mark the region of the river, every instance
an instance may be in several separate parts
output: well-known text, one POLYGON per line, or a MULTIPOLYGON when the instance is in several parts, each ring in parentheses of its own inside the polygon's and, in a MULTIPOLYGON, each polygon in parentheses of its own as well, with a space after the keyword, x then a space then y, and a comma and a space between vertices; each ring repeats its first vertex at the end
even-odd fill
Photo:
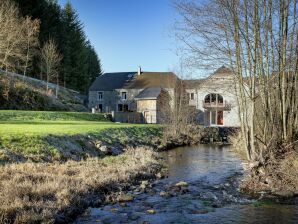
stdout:
POLYGON ((163 153, 162 154, 168 167, 168 177, 154 182, 145 192, 138 192, 138 188, 131 192, 135 197, 134 201, 123 204, 106 205, 99 208, 95 208, 89 209, 89 213, 79 218, 75 223, 265 223, 298 223, 298 205, 289 204, 282 204, 271 201, 259 199, 254 199, 237 191, 238 185, 243 175, 241 161, 229 146, 199 145, 195 146, 180 147, 163 153), (175 185, 182 181, 182 185, 188 186, 176 187, 175 185))

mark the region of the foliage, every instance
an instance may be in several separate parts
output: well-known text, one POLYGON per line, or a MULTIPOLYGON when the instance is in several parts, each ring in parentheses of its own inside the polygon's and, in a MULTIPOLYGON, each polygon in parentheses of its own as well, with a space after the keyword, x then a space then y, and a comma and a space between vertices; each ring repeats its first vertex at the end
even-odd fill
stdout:
POLYGON ((248 159, 252 161, 258 161, 265 165, 272 153, 276 159, 285 153, 294 149, 293 144, 297 139, 295 135, 298 125, 298 81, 297 76, 298 68, 297 13, 297 0, 268 1, 228 0, 219 1, 215 0, 198 2, 190 0, 191 1, 177 1, 176 7, 182 19, 177 28, 177 35, 189 50, 193 64, 202 67, 208 67, 219 64, 228 64, 234 74, 234 89, 237 97, 242 136, 248 159))
POLYGON ((17 69, 23 69, 23 67, 27 68, 30 59, 32 54, 31 49, 32 48, 36 47, 37 37, 39 30, 39 20, 33 20, 28 17, 25 18, 21 16, 17 5, 9 0, 2 0, 0 3, 0 22, 1 26, 0 41, 0 68, 10 71, 14 71, 17 69))
MULTIPOLYGON (((42 46, 47 42, 50 36, 57 44, 59 51, 62 57, 61 65, 59 71, 59 83, 65 87, 71 88, 85 93, 93 80, 96 77, 102 73, 100 61, 93 47, 87 39, 83 30, 83 26, 77 14, 73 9, 69 2, 65 6, 63 9, 58 5, 57 1, 49 0, 12 0, 19 5, 20 11, 23 16, 30 16, 34 19, 39 19, 40 21, 39 45, 42 46)), ((40 57, 36 56, 33 60, 33 66, 29 70, 28 74, 30 74, 36 78, 44 79, 43 75, 40 71, 39 64, 40 57)))

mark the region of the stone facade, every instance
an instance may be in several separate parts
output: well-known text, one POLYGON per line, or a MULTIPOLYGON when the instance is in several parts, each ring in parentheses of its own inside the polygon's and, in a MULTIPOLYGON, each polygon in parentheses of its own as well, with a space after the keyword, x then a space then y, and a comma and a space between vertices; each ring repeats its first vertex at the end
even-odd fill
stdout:
POLYGON ((185 89, 189 93, 189 105, 196 107, 197 113, 197 122, 202 125, 207 126, 239 127, 240 125, 239 117, 238 112, 237 95, 236 95, 234 78, 233 74, 229 71, 223 70, 225 71, 219 70, 206 79, 201 81, 198 86, 185 89))
MULTIPOLYGON (((164 115, 162 107, 166 104, 170 107, 173 107, 174 103, 175 89, 174 85, 175 81, 171 83, 162 81, 163 77, 167 79, 175 77, 178 79, 174 74, 165 74, 161 75, 156 73, 146 73, 142 75, 135 75, 136 82, 130 75, 129 85, 125 83, 119 88, 104 90, 104 85, 96 89, 96 86, 89 90, 89 108, 96 108, 103 112, 128 113, 126 112, 139 113, 144 123, 162 123, 164 115), (167 102, 162 102, 160 95, 150 98, 144 98, 138 99, 139 94, 143 91, 149 88, 154 88, 159 85, 163 93, 167 93, 167 102), (147 84, 152 82, 151 86, 147 84), (155 78, 151 80, 152 76, 155 78)), ((189 95, 189 106, 196 108, 196 121, 200 124, 205 126, 232 127, 240 127, 238 111, 237 98, 235 89, 234 76, 230 69, 222 67, 205 79, 199 80, 183 80, 186 84, 186 91, 189 95)), ((121 121, 125 120, 122 115, 117 117, 121 117, 121 121)))

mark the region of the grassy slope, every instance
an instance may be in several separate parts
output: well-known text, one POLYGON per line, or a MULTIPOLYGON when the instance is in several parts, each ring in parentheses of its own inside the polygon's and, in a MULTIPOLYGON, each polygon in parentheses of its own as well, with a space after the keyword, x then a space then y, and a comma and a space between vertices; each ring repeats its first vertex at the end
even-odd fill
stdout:
POLYGON ((57 98, 52 94, 46 93, 46 87, 43 83, 32 81, 24 80, 20 78, 4 75, 0 73, 0 109, 25 110, 40 110, 47 111, 45 110, 56 111, 87 111, 87 108, 83 104, 83 100, 79 94, 75 92, 65 88, 60 88, 60 90, 57 98))
POLYGON ((48 112, 26 111, 0 111, 0 163, 30 160, 37 161, 46 161, 76 159, 77 160, 88 157, 101 155, 96 146, 98 141, 112 145, 116 144, 120 146, 133 145, 136 143, 143 145, 151 145, 152 139, 161 135, 159 126, 155 125, 119 124, 111 122, 105 119, 103 114, 96 114, 72 112, 48 112))

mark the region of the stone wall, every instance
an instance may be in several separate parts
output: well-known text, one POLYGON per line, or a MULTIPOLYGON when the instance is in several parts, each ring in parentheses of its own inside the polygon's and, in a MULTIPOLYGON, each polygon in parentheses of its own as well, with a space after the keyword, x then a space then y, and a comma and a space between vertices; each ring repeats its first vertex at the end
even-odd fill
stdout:
POLYGON ((195 92, 195 99, 189 103, 191 105, 195 105, 197 110, 197 119, 198 123, 202 125, 209 126, 209 124, 204 123, 204 116, 206 111, 203 106, 203 102, 205 98, 205 96, 211 93, 219 94, 223 97, 224 103, 225 101, 232 106, 229 110, 224 110, 223 115, 223 125, 221 126, 228 127, 239 127, 240 123, 238 113, 237 95, 236 95, 233 77, 226 75, 225 76, 213 78, 211 77, 206 80, 196 89, 188 89, 187 91, 188 93, 195 92))

